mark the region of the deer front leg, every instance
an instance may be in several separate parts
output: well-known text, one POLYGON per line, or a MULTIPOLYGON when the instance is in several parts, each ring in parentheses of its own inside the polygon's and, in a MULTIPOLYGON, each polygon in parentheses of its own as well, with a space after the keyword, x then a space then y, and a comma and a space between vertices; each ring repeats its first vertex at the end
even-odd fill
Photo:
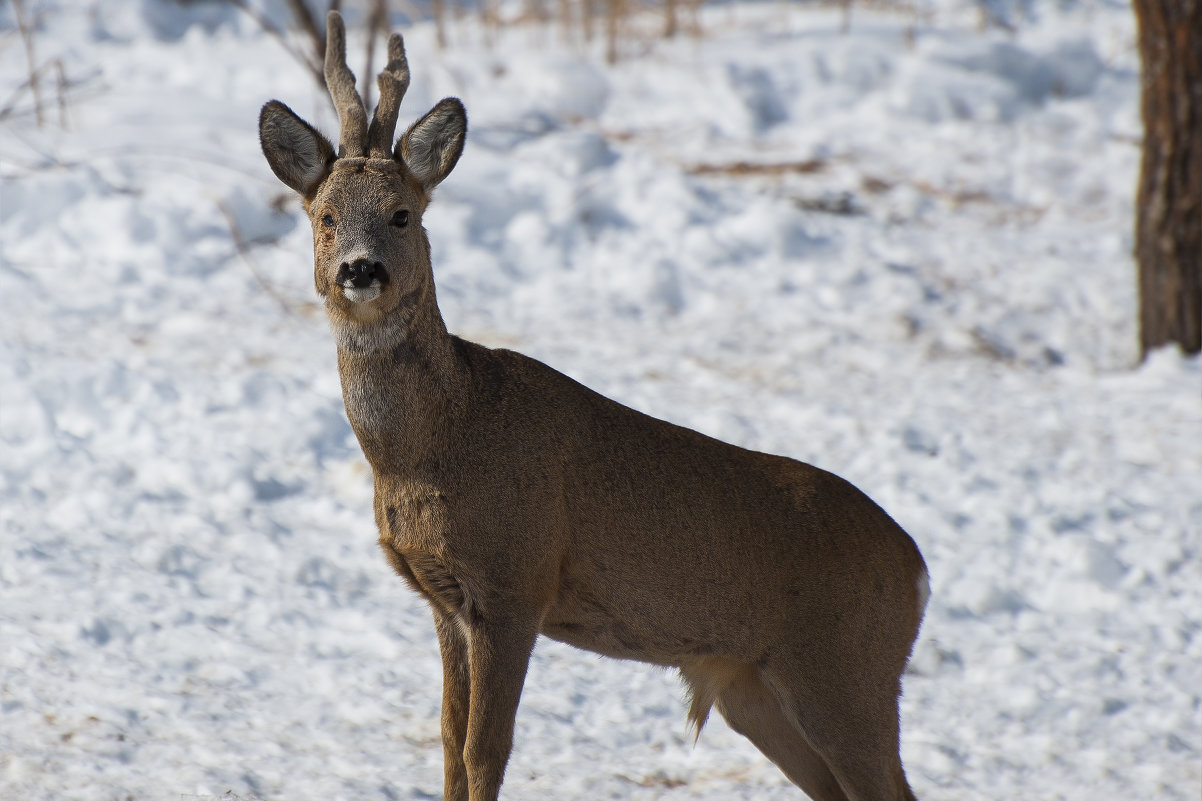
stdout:
POLYGON ((443 667, 443 682, 441 716, 441 733, 444 751, 444 801, 469 801, 468 777, 464 761, 464 753, 467 735, 470 691, 470 673, 467 640, 454 618, 435 609, 434 615, 443 667))
POLYGON ((496 801, 512 745, 515 719, 529 659, 537 634, 537 622, 533 619, 477 619, 469 625, 470 697, 464 758, 469 784, 469 801, 496 801))

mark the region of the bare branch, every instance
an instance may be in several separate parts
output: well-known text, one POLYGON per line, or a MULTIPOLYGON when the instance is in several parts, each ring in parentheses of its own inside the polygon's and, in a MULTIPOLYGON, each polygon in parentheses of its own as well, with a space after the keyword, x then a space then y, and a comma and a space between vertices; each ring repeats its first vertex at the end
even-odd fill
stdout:
POLYGON ((38 127, 42 127, 44 123, 43 107, 39 81, 39 70, 36 65, 32 30, 24 9, 24 0, 13 0, 14 9, 18 28, 25 47, 29 77, 28 82, 33 95, 36 118, 38 127))
POLYGON ((436 27, 436 39, 439 50, 446 49, 447 41, 445 26, 445 0, 431 0, 431 9, 436 27))
POLYGON ((55 69, 56 83, 56 93, 58 102, 59 114, 59 124, 61 128, 67 129, 67 115, 66 92, 69 85, 65 73, 62 60, 57 58, 52 63, 55 69))
MULTIPOLYGON (((217 200, 216 205, 223 216, 230 231, 231 239, 237 252, 255 280, 263 291, 277 303, 285 314, 289 316, 296 316, 298 306, 282 296, 262 274, 251 252, 251 245, 247 240, 237 221, 237 217, 227 203, 222 200, 217 200)), ((301 303, 299 308, 303 309, 310 304, 301 303)))
MULTIPOLYGON (((310 40, 315 58, 312 64, 320 64, 324 61, 325 51, 325 40, 317 20, 304 0, 287 0, 287 4, 298 24, 310 40)), ((331 2, 330 8, 334 9, 338 3, 331 2)))
MULTIPOLYGON (((365 27, 367 32, 366 57, 363 75, 368 76, 373 74, 375 50, 377 38, 387 35, 388 20, 386 0, 372 0, 365 27)), ((372 107, 372 86, 370 80, 366 80, 362 93, 364 108, 370 110, 372 107)))
MULTIPOLYGON (((317 54, 316 59, 298 50, 289 39, 287 33, 276 25, 272 20, 253 7, 245 0, 227 0, 232 4, 252 18, 263 30, 276 39, 287 53, 308 69, 319 86, 325 87, 325 81, 321 66, 324 55, 324 41, 319 32, 309 35, 316 35, 318 43, 316 48, 317 54)), ((302 18, 298 16, 298 21, 308 34, 308 29, 302 18)), ((304 7, 303 1, 297 0, 297 5, 304 7)), ((309 14, 306 6, 304 13, 309 14)))

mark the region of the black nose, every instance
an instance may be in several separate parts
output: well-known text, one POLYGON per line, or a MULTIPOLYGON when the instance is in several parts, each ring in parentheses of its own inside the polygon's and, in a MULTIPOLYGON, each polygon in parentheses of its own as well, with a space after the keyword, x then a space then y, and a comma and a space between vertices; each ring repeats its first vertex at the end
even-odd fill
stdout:
POLYGON ((382 264, 378 262, 372 262, 365 259, 359 259, 353 262, 341 264, 337 278, 338 283, 343 284, 349 283, 356 288, 363 288, 369 286, 376 278, 382 284, 387 282, 388 278, 387 272, 382 264))

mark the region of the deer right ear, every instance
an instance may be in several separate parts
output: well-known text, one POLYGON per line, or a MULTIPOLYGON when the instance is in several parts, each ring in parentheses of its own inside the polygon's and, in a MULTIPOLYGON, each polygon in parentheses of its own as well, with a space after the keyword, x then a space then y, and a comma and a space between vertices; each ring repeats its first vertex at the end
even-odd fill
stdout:
POLYGON ((309 197, 323 178, 327 175, 336 155, 331 143, 312 126, 300 118, 286 104, 273 100, 265 104, 260 114, 259 127, 261 147, 272 171, 285 184, 305 197, 309 197))

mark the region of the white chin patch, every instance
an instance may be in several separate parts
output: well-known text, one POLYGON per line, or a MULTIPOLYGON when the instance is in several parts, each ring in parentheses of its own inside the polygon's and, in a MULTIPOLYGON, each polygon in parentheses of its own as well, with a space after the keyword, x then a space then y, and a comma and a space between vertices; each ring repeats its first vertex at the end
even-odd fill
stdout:
POLYGON ((352 286, 343 286, 343 291, 346 298, 355 303, 361 304, 371 302, 380 296, 382 291, 378 282, 373 282, 373 284, 367 287, 360 288, 352 286))

